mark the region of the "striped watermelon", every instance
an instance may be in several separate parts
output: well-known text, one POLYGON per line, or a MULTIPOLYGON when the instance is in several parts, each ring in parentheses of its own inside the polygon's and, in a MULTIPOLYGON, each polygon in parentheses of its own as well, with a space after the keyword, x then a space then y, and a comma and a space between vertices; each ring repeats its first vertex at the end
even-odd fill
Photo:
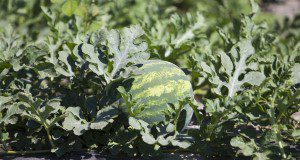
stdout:
POLYGON ((169 62, 158 60, 150 60, 145 63, 138 69, 139 75, 134 76, 134 80, 130 89, 129 92, 132 96, 132 100, 138 103, 132 109, 135 117, 143 120, 151 124, 157 122, 163 121, 168 110, 171 111, 171 110, 166 103, 171 103, 175 104, 179 102, 177 101, 188 97, 193 97, 193 93, 192 86, 188 78, 185 74, 180 68, 173 64, 169 62))

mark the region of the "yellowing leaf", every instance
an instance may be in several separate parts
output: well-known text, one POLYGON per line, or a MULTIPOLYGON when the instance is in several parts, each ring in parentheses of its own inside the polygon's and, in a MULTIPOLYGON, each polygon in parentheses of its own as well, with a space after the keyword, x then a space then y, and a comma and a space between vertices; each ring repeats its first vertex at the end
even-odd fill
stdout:
POLYGON ((70 16, 73 14, 74 14, 78 7, 78 2, 74 0, 68 0, 62 7, 62 11, 65 15, 70 16))
POLYGON ((86 15, 87 11, 87 6, 84 4, 80 4, 75 11, 74 14, 80 17, 84 17, 86 15))

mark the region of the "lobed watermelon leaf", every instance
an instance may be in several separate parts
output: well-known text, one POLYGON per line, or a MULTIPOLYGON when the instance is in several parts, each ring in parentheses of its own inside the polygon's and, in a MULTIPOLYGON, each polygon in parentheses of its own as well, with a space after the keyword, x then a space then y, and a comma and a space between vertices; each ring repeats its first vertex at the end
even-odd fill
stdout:
POLYGON ((113 123, 115 118, 118 117, 119 113, 117 109, 111 106, 109 106, 103 108, 97 112, 97 113, 91 122, 87 121, 85 117, 83 115, 82 111, 80 107, 69 107, 69 108, 65 110, 68 115, 64 120, 62 124, 63 127, 67 130, 71 131, 76 135, 81 135, 83 134, 87 131, 91 129, 99 130, 103 130, 108 124, 113 123))
POLYGON ((129 125, 134 129, 140 131, 141 138, 142 138, 145 143, 152 145, 157 144, 155 145, 163 146, 167 146, 168 144, 172 144, 172 145, 181 147, 182 148, 187 148, 191 145, 188 141, 184 141, 178 140, 176 136, 179 133, 174 129, 176 128, 173 123, 163 124, 159 124, 156 126, 154 126, 142 120, 134 118, 135 117, 129 117, 129 125), (157 135, 153 136, 152 131, 153 129, 158 131, 157 135))
MULTIPOLYGON (((164 49, 163 56, 168 57, 177 53, 178 52, 180 53, 182 47, 183 52, 186 50, 185 46, 189 46, 194 43, 195 38, 199 36, 199 32, 205 25, 205 20, 203 16, 200 12, 193 14, 188 12, 184 15, 176 14, 172 14, 169 21, 169 19, 165 21, 157 20, 155 21, 154 26, 148 29, 149 30, 147 34, 148 38, 151 40, 151 44, 158 53, 156 54, 160 54, 161 50, 157 50, 161 47, 164 49)), ((145 27, 148 27, 152 24, 144 23, 145 27)))
POLYGON ((36 99, 32 97, 33 96, 29 93, 20 93, 19 92, 18 97, 21 102, 18 103, 18 106, 23 110, 22 115, 23 116, 36 122, 42 125, 46 130, 50 130, 52 127, 57 126, 57 123, 63 120, 66 116, 64 113, 64 109, 60 104, 60 100, 58 99, 52 99, 46 102, 39 98, 36 99), (52 115, 57 115, 53 117, 52 119, 52 115), (62 112, 62 114, 58 113, 62 112))
POLYGON ((205 73, 209 74, 211 76, 209 79, 211 83, 217 86, 214 90, 217 93, 221 95, 221 89, 224 85, 228 90, 228 97, 232 97, 239 91, 243 90, 243 85, 247 83, 253 85, 260 85, 263 81, 265 79, 265 75, 262 73, 257 71, 257 63, 255 62, 251 63, 247 63, 247 61, 255 52, 255 51, 250 40, 241 40, 236 46, 230 50, 229 55, 223 52, 220 53, 220 62, 222 67, 219 71, 212 65, 208 66, 206 62, 201 62, 200 64, 203 69, 205 73), (225 72, 227 77, 226 80, 222 80, 219 76, 223 72, 225 72), (240 80, 241 75, 244 77, 240 80))
POLYGON ((89 124, 84 118, 80 109, 80 107, 70 107, 66 109, 66 112, 68 115, 64 120, 62 124, 62 125, 66 130, 73 131, 74 134, 77 135, 81 135, 89 129, 89 124))
POLYGON ((147 44, 146 42, 142 42, 138 44, 136 44, 136 39, 145 34, 141 27, 137 25, 133 25, 128 28, 124 28, 120 34, 117 30, 110 30, 107 35, 107 39, 108 53, 114 57, 109 60, 112 62, 112 66, 113 68, 108 77, 109 77, 109 81, 112 81, 115 77, 115 76, 120 69, 124 68, 129 63, 137 64, 140 63, 149 58, 149 54, 146 52, 147 48, 147 44))
POLYGON ((15 124, 17 122, 17 118, 13 116, 23 113, 22 112, 22 111, 16 103, 13 103, 13 97, 9 96, 10 97, 4 96, 0 96, 0 113, 3 112, 3 114, 0 114, 0 125, 5 124, 15 124), (7 110, 6 111, 6 112, 3 111, 7 110))
MULTIPOLYGON (((146 52, 147 48, 146 42, 140 42, 139 38, 144 35, 144 31, 139 25, 133 25, 127 28, 127 27, 120 31, 114 30, 108 30, 102 29, 96 34, 92 35, 92 43, 94 44, 83 43, 81 49, 84 54, 86 54, 86 58, 85 61, 89 62, 89 67, 92 71, 98 75, 104 76, 104 78, 107 84, 123 76, 127 77, 131 70, 132 65, 138 64, 148 59, 150 55, 146 52), (105 46, 105 50, 98 47, 99 43, 105 46)), ((80 47, 76 46, 75 54, 78 57, 80 50, 77 49, 80 47)))

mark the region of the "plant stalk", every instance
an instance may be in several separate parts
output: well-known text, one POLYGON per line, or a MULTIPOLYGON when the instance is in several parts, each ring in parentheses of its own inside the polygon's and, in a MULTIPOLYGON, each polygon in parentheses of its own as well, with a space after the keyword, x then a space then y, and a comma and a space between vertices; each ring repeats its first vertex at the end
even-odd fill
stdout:
POLYGON ((197 106, 196 106, 192 104, 189 105, 192 107, 192 108, 194 112, 194 114, 197 120, 199 125, 203 124, 202 123, 198 110, 197 111, 197 106))
POLYGON ((276 135, 276 140, 277 140, 280 151, 283 158, 286 159, 287 157, 285 152, 284 149, 281 133, 279 128, 276 122, 275 117, 275 100, 277 96, 277 90, 275 90, 275 92, 272 98, 272 102, 270 103, 272 103, 270 107, 271 111, 271 121, 273 128, 274 131, 276 135))
POLYGON ((49 130, 48 127, 45 127, 46 133, 47 131, 47 136, 50 142, 52 149, 56 149, 56 147, 53 141, 49 130))

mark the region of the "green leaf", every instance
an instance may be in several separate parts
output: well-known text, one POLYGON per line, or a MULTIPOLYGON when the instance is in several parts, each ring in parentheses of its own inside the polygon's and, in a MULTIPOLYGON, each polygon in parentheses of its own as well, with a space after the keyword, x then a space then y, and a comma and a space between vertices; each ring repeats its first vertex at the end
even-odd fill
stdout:
POLYGON ((300 73, 299 75, 300 71, 300 63, 297 63, 293 66, 292 71, 292 77, 291 78, 293 82, 293 84, 297 84, 300 83, 300 73))
POLYGON ((80 107, 70 107, 66 109, 67 116, 64 120, 62 124, 62 125, 66 130, 73 131, 74 134, 77 135, 81 135, 89 129, 89 123, 87 122, 83 119, 80 107))
POLYGON ((3 106, 7 103, 12 101, 14 99, 11 97, 0 96, 0 111, 2 111, 3 110, 5 106, 3 106))
POLYGON ((156 139, 152 136, 154 135, 148 134, 150 133, 141 132, 142 138, 145 143, 150 144, 151 144, 151 145, 156 143, 156 139))
POLYGON ((4 110, 6 109, 6 113, 3 115, 0 114, 0 126, 2 123, 7 124, 16 124, 17 120, 17 118, 13 116, 15 115, 18 115, 22 113, 22 111, 16 103, 11 104, 11 103, 9 104, 10 101, 12 101, 12 97, 6 97, 0 96, 0 113, 4 110))
POLYGON ((243 39, 237 44, 237 48, 232 48, 230 52, 231 58, 223 52, 220 53, 220 58, 221 64, 227 75, 227 80, 221 80, 220 73, 223 70, 217 71, 214 66, 209 66, 204 62, 200 62, 200 66, 203 68, 204 72, 208 73, 210 82, 217 86, 214 90, 217 94, 221 94, 221 89, 224 85, 228 90, 228 97, 232 97, 238 92, 243 90, 243 85, 246 83, 253 85, 259 86, 263 81, 265 79, 265 75, 263 73, 256 71, 246 71, 251 69, 256 69, 256 63, 247 63, 247 59, 255 53, 255 51, 250 40, 243 39), (243 79, 239 79, 241 75, 245 75, 243 79), (235 52, 239 49, 238 53, 235 52))
POLYGON ((200 61, 200 65, 203 70, 207 73, 209 74, 213 74, 213 70, 211 70, 211 67, 206 64, 206 63, 202 61, 201 63, 200 61))
POLYGON ((160 145, 165 146, 166 146, 171 142, 169 140, 164 138, 163 136, 159 136, 157 139, 157 141, 160 145))
POLYGON ((264 160, 269 159, 268 155, 271 153, 269 152, 265 151, 267 152, 259 153, 258 152, 254 154, 256 156, 252 159, 257 160, 264 160))
POLYGON ((59 51, 58 54, 59 56, 58 60, 60 60, 63 64, 67 66, 66 68, 62 66, 56 66, 56 71, 61 74, 65 76, 70 77, 74 76, 74 71, 73 73, 72 68, 68 61, 68 58, 70 55, 71 54, 65 51, 59 51))
POLYGON ((89 63, 89 68, 95 73, 100 76, 104 76, 106 83, 108 84, 112 81, 121 77, 128 77, 131 71, 134 64, 138 64, 148 59, 150 55, 146 52, 147 48, 147 43, 140 41, 140 37, 144 35, 144 31, 141 27, 137 25, 133 25, 120 31, 116 30, 107 30, 109 31, 103 29, 98 32, 97 35, 92 37, 92 40, 98 43, 102 43, 108 47, 108 53, 105 58, 110 61, 104 64, 99 58, 103 53, 101 52, 107 52, 101 50, 93 45, 85 43, 82 46, 82 52, 87 55, 86 59, 89 63), (121 72, 122 68, 124 70, 121 72), (130 66, 127 65, 130 64, 130 66))
POLYGON ((51 3, 55 3, 59 2, 59 0, 51 0, 51 3))
POLYGON ((5 27, 5 31, 4 32, 0 32, 0 71, 2 72, 3 69, 8 68, 12 68, 16 71, 20 70, 23 67, 21 61, 20 61, 23 56, 24 56, 23 53, 22 45, 26 44, 14 33, 14 31, 13 26, 9 24, 5 27))
POLYGON ((68 0, 63 4, 62 9, 62 11, 65 15, 70 16, 75 13, 75 10, 76 12, 78 6, 78 2, 75 0, 68 0))
POLYGON ((266 78, 264 74, 260 72, 252 71, 253 72, 248 72, 245 76, 243 81, 241 82, 245 83, 249 83, 249 84, 258 86, 262 83, 265 78, 266 78))
POLYGON ((243 155, 247 156, 251 156, 253 154, 254 150, 254 149, 251 145, 247 143, 240 137, 235 137, 231 139, 230 144, 234 147, 238 147, 243 154, 243 155))
POLYGON ((81 3, 76 9, 74 13, 76 15, 80 17, 84 17, 88 15, 86 15, 87 13, 87 6, 81 3))
POLYGON ((151 44, 158 53, 164 57, 171 57, 177 54, 177 52, 180 53, 181 49, 186 52, 186 48, 190 48, 193 43, 195 43, 196 39, 199 38, 199 31, 204 28, 205 22, 204 16, 199 12, 195 13, 189 12, 183 15, 175 13, 171 15, 171 17, 167 19, 161 19, 154 17, 148 17, 153 20, 155 24, 148 24, 148 21, 144 22, 148 32, 147 36, 151 40, 151 44), (161 51, 165 51, 161 53, 161 51))
POLYGON ((42 125, 47 129, 49 129, 54 126, 57 122, 61 121, 66 116, 63 114, 59 115, 59 111, 60 111, 64 112, 64 108, 60 106, 60 100, 58 99, 52 99, 46 102, 39 98, 33 98, 31 94, 29 93, 18 93, 18 98, 22 101, 17 104, 24 110, 22 113, 23 116, 35 121, 36 122, 42 125), (55 115, 53 118, 51 117, 55 115))
POLYGON ((257 13, 259 10, 259 6, 254 0, 250 0, 250 2, 252 9, 252 13, 257 13))
MULTIPOLYGON (((89 68, 95 73, 100 76, 101 75, 107 76, 105 70, 106 72, 107 65, 101 62, 98 57, 99 55, 95 50, 94 46, 90 44, 83 44, 82 47, 82 52, 86 54, 87 55, 86 60, 91 63, 89 63, 89 68)), ((105 79, 107 79, 106 77, 105 79)))
MULTIPOLYGON (((192 107, 188 104, 185 104, 183 109, 177 114, 180 114, 177 124, 177 126, 181 126, 177 128, 179 130, 177 131, 181 131, 185 130, 190 123, 193 115, 193 111, 192 107)), ((168 129, 170 129, 169 127, 168 129)))
POLYGON ((300 129, 296 129, 298 130, 294 130, 292 133, 292 136, 297 139, 300 139, 300 129))
MULTIPOLYGON (((182 45, 188 41, 193 39, 196 36, 194 32, 197 30, 201 29, 204 25, 205 20, 202 14, 198 13, 197 14, 193 16, 191 13, 188 13, 184 16, 186 17, 181 17, 177 14, 171 16, 171 20, 172 22, 175 26, 177 30, 177 36, 173 39, 171 39, 171 43, 173 44, 175 48, 179 48, 182 45), (187 24, 188 26, 186 28, 182 29, 182 25, 184 24, 187 24)), ((166 57, 170 55, 165 55, 166 57)))
POLYGON ((110 73, 108 82, 109 82, 115 79, 116 74, 120 71, 121 68, 125 68, 128 63, 138 64, 148 59, 149 58, 149 54, 145 52, 147 49, 147 44, 146 42, 142 42, 138 44, 135 43, 135 40, 145 34, 143 30, 140 26, 136 25, 133 26, 128 27, 130 28, 124 28, 120 34, 117 30, 112 30, 108 31, 107 38, 107 44, 109 52, 109 54, 113 56, 114 57, 109 60, 111 61, 113 65, 113 69, 110 73))
POLYGON ((172 145, 177 146, 181 148, 185 149, 191 146, 191 143, 187 141, 183 141, 173 140, 171 141, 172 145))
POLYGON ((99 129, 101 130, 105 128, 109 123, 113 123, 114 122, 114 118, 116 118, 117 117, 119 112, 118 111, 117 109, 111 106, 109 106, 104 108, 103 108, 100 110, 98 112, 93 123, 91 123, 90 128, 93 129, 99 129))
POLYGON ((225 69, 227 74, 229 75, 231 74, 234 67, 232 62, 229 56, 227 55, 225 54, 227 53, 221 52, 220 57, 221 55, 220 59, 221 57, 221 63, 225 69))
POLYGON ((1 132, 0 130, 0 138, 1 140, 0 141, 3 142, 9 140, 9 133, 7 132, 1 132))
POLYGON ((133 127, 133 128, 137 130, 141 130, 142 128, 138 120, 132 117, 129 117, 129 125, 133 127))

